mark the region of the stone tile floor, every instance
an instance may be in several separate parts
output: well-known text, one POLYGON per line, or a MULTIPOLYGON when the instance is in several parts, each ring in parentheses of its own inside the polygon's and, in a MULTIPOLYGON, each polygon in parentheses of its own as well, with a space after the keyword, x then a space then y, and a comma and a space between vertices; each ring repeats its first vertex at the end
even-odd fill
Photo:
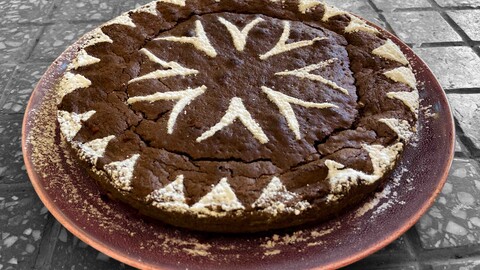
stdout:
MULTIPOLYGON (((329 0, 330 3, 351 11, 384 26, 405 40, 433 69, 447 93, 453 109, 457 128, 456 156, 446 185, 432 208, 411 230, 386 248, 347 268, 352 269, 423 269, 433 270, 448 269, 480 269, 480 165, 480 15, 480 0, 370 0, 366 1, 350 0, 329 0)), ((14 0, 10 1, 0 0, 0 266, 0 270, 15 269, 132 269, 92 249, 69 233, 51 216, 38 199, 26 175, 21 155, 20 140, 20 131, 23 112, 33 87, 46 68, 66 47, 86 30, 149 0, 14 0)))

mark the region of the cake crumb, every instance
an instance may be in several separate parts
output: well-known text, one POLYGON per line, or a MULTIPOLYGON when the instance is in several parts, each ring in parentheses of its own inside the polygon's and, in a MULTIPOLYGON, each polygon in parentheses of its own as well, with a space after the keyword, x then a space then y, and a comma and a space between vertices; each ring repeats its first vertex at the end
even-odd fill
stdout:
POLYGON ((265 251, 264 254, 266 256, 276 255, 281 253, 281 250, 276 249, 274 250, 265 251))
POLYGON ((421 106, 420 109, 421 113, 423 114, 425 118, 436 119, 440 116, 438 115, 440 114, 432 112, 432 105, 427 105, 429 106, 421 106))
POLYGON ((200 249, 195 249, 183 248, 184 251, 191 255, 196 256, 208 256, 212 254, 208 252, 208 251, 200 249))
POLYGON ((269 256, 276 255, 280 253, 282 247, 286 247, 290 246, 295 245, 300 248, 295 250, 299 253, 305 252, 306 248, 322 245, 325 241, 318 239, 334 232, 340 225, 339 221, 335 223, 315 230, 299 230, 295 232, 288 234, 281 235, 275 234, 270 237, 266 237, 264 243, 259 245, 265 249, 264 255, 269 256))
POLYGON ((325 229, 327 230, 317 231, 315 230, 310 233, 312 237, 316 238, 332 233, 336 227, 331 227, 333 228, 325 229))

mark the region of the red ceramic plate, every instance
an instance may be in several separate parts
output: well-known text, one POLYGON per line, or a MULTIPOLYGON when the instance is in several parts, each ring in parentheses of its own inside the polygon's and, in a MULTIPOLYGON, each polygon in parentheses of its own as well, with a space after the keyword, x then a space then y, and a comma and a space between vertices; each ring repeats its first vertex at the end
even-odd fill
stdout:
POLYGON ((331 221, 295 230, 251 235, 226 235, 192 232, 171 227, 142 217, 129 207, 102 197, 95 184, 75 161, 68 156, 61 142, 56 121, 56 109, 53 86, 71 60, 77 45, 71 46, 53 63, 38 84, 32 95, 25 114, 22 141, 24 157, 28 173, 34 187, 40 198, 56 219, 81 240, 109 256, 132 266, 144 269, 253 269, 273 269, 340 268, 368 256, 396 239, 417 222, 433 202, 446 180, 453 155, 454 137, 453 119, 443 90, 427 65, 404 44, 395 37, 378 28, 399 45, 409 59, 418 79, 421 102, 420 124, 417 144, 406 147, 399 165, 390 178, 384 190, 376 194, 370 201, 331 221))

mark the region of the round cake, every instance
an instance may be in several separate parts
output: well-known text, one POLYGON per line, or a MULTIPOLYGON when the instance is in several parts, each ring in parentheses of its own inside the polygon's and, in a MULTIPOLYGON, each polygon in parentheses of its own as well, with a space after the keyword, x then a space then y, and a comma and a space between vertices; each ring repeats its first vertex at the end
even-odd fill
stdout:
POLYGON ((250 0, 164 0, 154 2, 124 14, 91 31, 78 41, 78 51, 57 84, 58 102, 58 120, 61 134, 79 160, 99 185, 103 192, 138 209, 140 213, 172 225, 196 230, 216 232, 255 232, 289 227, 329 219, 358 204, 381 187, 416 130, 419 99, 415 77, 407 59, 399 48, 374 27, 357 17, 334 7, 311 0, 285 1, 250 0))

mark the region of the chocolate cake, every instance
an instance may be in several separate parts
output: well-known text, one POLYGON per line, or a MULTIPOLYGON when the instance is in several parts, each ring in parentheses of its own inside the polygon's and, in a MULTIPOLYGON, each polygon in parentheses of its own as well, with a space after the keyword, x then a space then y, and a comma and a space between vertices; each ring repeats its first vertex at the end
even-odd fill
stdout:
POLYGON ((106 194, 136 208, 143 214, 173 225, 197 230, 219 232, 255 232, 289 227, 328 219, 359 203, 380 187, 395 165, 401 153, 415 132, 419 100, 415 77, 408 61, 398 46, 362 19, 339 9, 311 0, 285 1, 249 0, 165 0, 154 2, 124 14, 90 32, 80 39, 78 52, 58 83, 58 118, 61 134, 78 158, 106 194))

